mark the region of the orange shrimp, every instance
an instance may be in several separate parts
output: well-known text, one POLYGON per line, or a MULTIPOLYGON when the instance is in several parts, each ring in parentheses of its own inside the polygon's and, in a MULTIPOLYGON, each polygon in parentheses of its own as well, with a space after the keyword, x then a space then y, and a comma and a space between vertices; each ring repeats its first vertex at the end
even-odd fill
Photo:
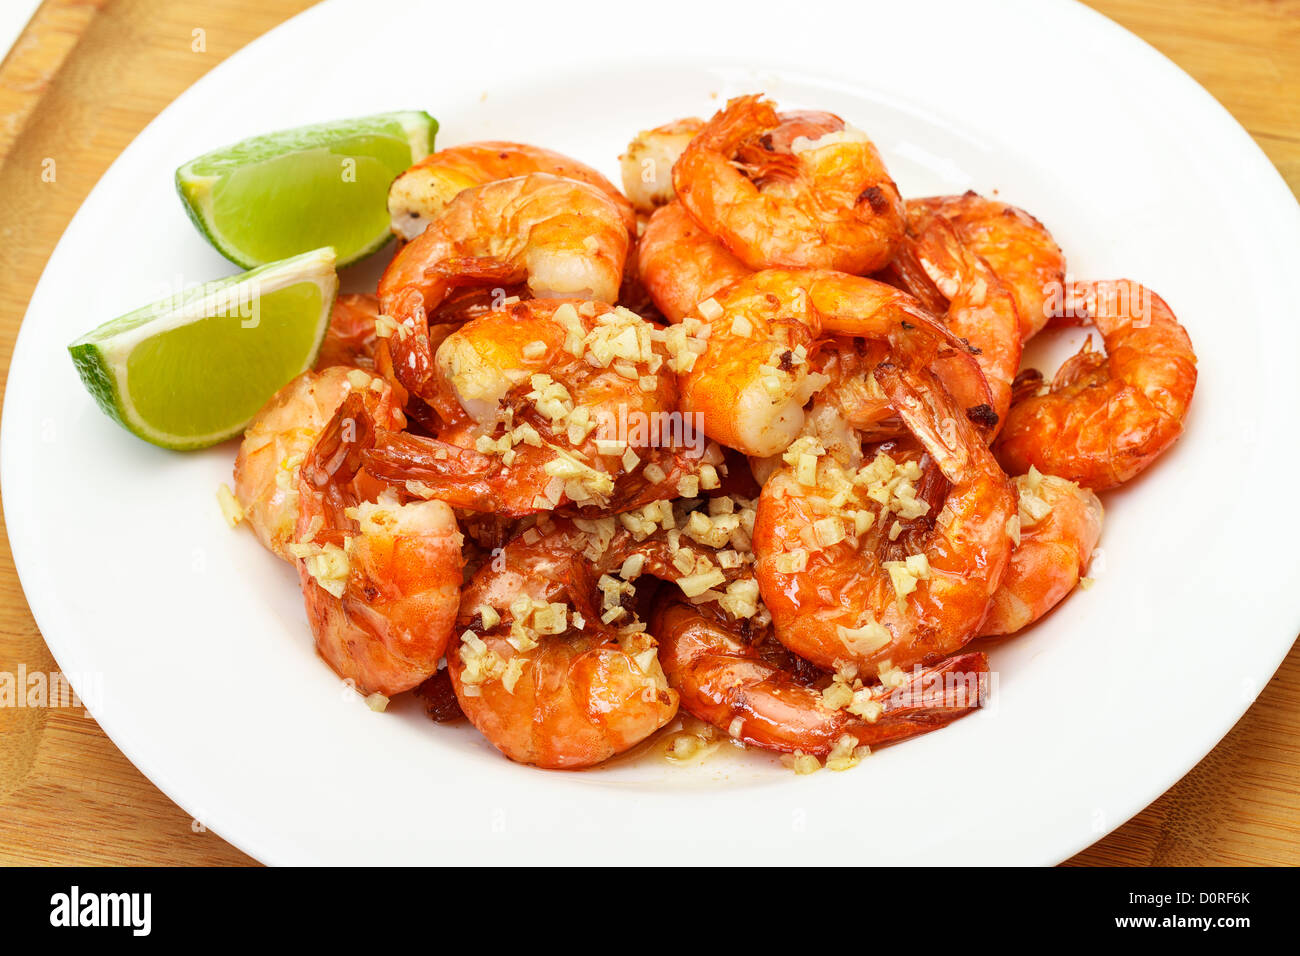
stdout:
POLYGON ((354 681, 361 693, 391 695, 413 688, 434 673, 450 639, 457 611, 462 577, 462 537, 451 508, 440 500, 405 503, 394 493, 384 492, 369 500, 360 470, 361 451, 373 440, 375 426, 362 394, 349 394, 314 443, 300 471, 296 542, 287 548, 296 558, 306 609, 320 654, 341 677, 354 681))
POLYGON ((1049 299, 1065 283, 1065 258, 1060 248, 1043 224, 1022 209, 969 192, 962 195, 907 200, 908 214, 921 210, 937 213, 952 224, 963 244, 986 262, 996 275, 1006 283, 1015 297, 1022 341, 1028 340, 1045 326, 1050 318, 1049 299))
POLYGON ((861 274, 883 267, 892 257, 904 230, 904 206, 878 152, 865 135, 826 113, 804 115, 808 131, 821 133, 815 140, 805 135, 794 137, 786 148, 770 136, 783 124, 772 104, 752 95, 733 99, 694 137, 673 168, 675 193, 694 219, 751 268, 814 267, 861 274))
POLYGON ((378 300, 375 296, 360 294, 340 294, 336 298, 327 330, 313 367, 317 372, 335 366, 351 366, 369 370, 374 368, 375 324, 379 314, 378 300))
POLYGON ((1103 515, 1102 504, 1094 493, 1071 482, 1031 470, 1028 474, 1014 478, 1019 500, 1018 541, 980 633, 984 635, 1010 634, 1022 629, 1040 618, 1072 592, 1086 570, 1100 535, 1103 515))
POLYGON ((678 709, 678 694, 670 688, 658 662, 655 641, 641 626, 607 626, 596 600, 596 571, 581 553, 588 547, 587 535, 568 522, 551 522, 546 530, 532 529, 513 539, 475 574, 464 590, 457 627, 461 633, 447 653, 448 671, 462 711, 478 730, 509 759, 545 768, 571 769, 595 765, 636 745, 671 720, 678 709))
POLYGON ((643 285, 655 305, 670 322, 678 322, 701 302, 735 280, 748 276, 753 271, 695 223, 679 202, 671 202, 656 211, 650 218, 638 244, 638 271, 643 285))
POLYGON ((891 404, 950 486, 937 513, 916 487, 924 472, 915 462, 899 462, 882 450, 868 466, 852 473, 803 439, 787 452, 788 465, 766 481, 761 494, 754 536, 758 580, 778 638, 790 651, 829 670, 851 663, 866 674, 938 660, 953 654, 977 634, 1011 553, 1009 522, 1016 512, 1012 487, 973 426, 931 375, 882 364, 873 372, 891 404))
POLYGON ((705 442, 678 413, 677 381, 669 366, 663 332, 630 311, 601 304, 529 299, 477 318, 446 337, 435 358, 436 385, 424 390, 442 420, 460 425, 434 439, 404 434, 382 433, 366 467, 386 480, 421 482, 423 494, 438 496, 457 507, 517 516, 552 510, 617 511, 675 495, 676 484, 693 470, 705 442))
MULTIPOLYGON (((815 397, 808 416, 815 417, 818 409, 833 410, 833 419, 827 419, 857 433, 857 444, 881 442, 905 435, 906 431, 872 373, 875 367, 889 359, 889 344, 884 341, 829 335, 817 341, 810 352, 812 368, 830 381, 815 397)), ((821 425, 815 433, 828 445, 845 445, 843 441, 827 441, 826 427, 821 425)))
MULTIPOLYGON (((1068 293, 1071 301, 1082 306, 1103 338, 1105 355, 1092 351, 1089 342, 1059 369, 1049 390, 1015 402, 997 444, 997 456, 1011 475, 1027 472, 1030 466, 1098 491, 1118 486, 1146 468, 1179 437, 1197 379, 1196 359, 1189 337, 1167 304, 1158 296, 1132 280, 1074 283, 1068 293)), ((1023 384, 1034 385, 1036 373, 1021 380, 1023 384)))
MULTIPOLYGON (((641 134, 625 154, 624 180, 631 196, 633 184, 641 187, 646 176, 659 170, 666 185, 655 186, 663 196, 650 207, 661 207, 650 218, 639 241, 638 270, 641 282, 655 305, 670 322, 678 322, 699 303, 724 286, 755 271, 731 253, 727 247, 698 225, 673 194, 667 171, 704 123, 698 120, 685 120, 641 134), (627 164, 634 164, 641 170, 639 180, 627 164)), ((789 154, 793 143, 802 137, 811 140, 843 128, 843 122, 830 113, 792 112, 778 114, 779 125, 768 133, 765 142, 777 153, 789 154)))
MULTIPOLYGON (((670 181, 665 199, 653 205, 663 207, 650 217, 639 243, 638 267, 641 281, 657 308, 672 322, 679 321, 700 302, 729 283, 755 271, 731 253, 728 248, 697 224, 680 202, 674 200, 670 181)), ((643 178, 646 171, 669 169, 704 123, 700 120, 687 120, 641 134, 624 161, 639 159, 643 178)), ((763 143, 777 153, 790 154, 794 143, 801 138, 811 140, 843 129, 843 122, 831 113, 803 111, 778 113, 779 125, 767 134, 763 143)), ((626 185, 630 172, 625 165, 624 176, 626 185)))
POLYGON ((822 270, 770 270, 758 272, 731 284, 702 303, 677 329, 688 336, 687 348, 696 353, 681 376, 681 406, 684 412, 701 414, 705 432, 719 442, 751 456, 765 457, 781 452, 800 434, 805 418, 804 405, 829 379, 811 369, 808 359, 814 341, 827 332, 888 342, 895 359, 919 367, 941 358, 946 369, 965 369, 967 377, 945 374, 944 380, 970 415, 981 420, 988 410, 989 392, 970 350, 906 293, 875 280, 822 270))
POLYGON ((396 255, 381 277, 378 292, 382 311, 391 324, 386 341, 395 375, 408 390, 422 398, 431 377, 432 349, 428 340, 428 313, 440 305, 452 289, 461 285, 508 285, 526 280, 530 293, 537 298, 576 298, 616 302, 629 249, 629 235, 616 204, 594 186, 536 172, 527 176, 493 182, 459 193, 424 232, 396 255))
POLYGON ((465 190, 492 182, 537 173, 545 173, 585 183, 598 189, 619 207, 625 223, 630 230, 635 226, 634 214, 628 200, 598 171, 578 161, 551 150, 520 143, 497 141, 484 141, 464 144, 440 150, 428 156, 398 176, 390 186, 388 205, 393 233, 401 239, 412 240, 419 236, 456 196, 465 190))
POLYGON ((978 707, 989 662, 983 653, 963 654, 912 675, 899 687, 877 684, 852 691, 846 683, 842 692, 832 681, 832 675, 800 660, 773 640, 761 641, 719 613, 676 600, 657 602, 649 627, 659 640, 659 658, 669 683, 680 695, 682 709, 744 743, 773 751, 828 757, 834 752, 850 752, 859 745, 876 746, 938 729, 978 707))
POLYGON ((923 208, 909 209, 909 232, 892 267, 903 280, 903 287, 923 301, 919 286, 932 284, 947 302, 943 315, 950 331, 970 344, 990 389, 993 412, 1001 424, 1011 405, 1012 385, 1019 367, 1022 347, 1018 309, 1011 290, 981 257, 968 250, 948 220, 923 208))
POLYGON ((269 551, 286 560, 291 560, 287 547, 291 544, 298 515, 299 467, 318 436, 347 396, 357 391, 365 395, 371 415, 385 428, 400 429, 407 423, 397 400, 387 382, 359 369, 338 366, 303 373, 278 390, 247 427, 234 466, 234 492, 256 536, 269 551))

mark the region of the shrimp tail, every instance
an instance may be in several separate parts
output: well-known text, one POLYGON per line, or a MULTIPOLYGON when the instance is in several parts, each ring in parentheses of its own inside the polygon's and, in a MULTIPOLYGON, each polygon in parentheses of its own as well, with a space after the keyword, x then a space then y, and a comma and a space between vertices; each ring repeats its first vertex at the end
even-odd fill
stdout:
POLYGON ((325 428, 321 431, 302 465, 302 473, 312 484, 321 489, 351 481, 361 469, 363 452, 373 444, 376 429, 375 424, 360 394, 352 393, 344 399, 325 428))
POLYGON ((368 473, 399 488, 410 490, 409 481, 417 484, 419 495, 441 499, 453 507, 482 512, 491 512, 514 518, 534 513, 538 509, 514 506, 502 491, 501 462, 498 458, 433 438, 400 432, 381 431, 362 457, 368 473))
MULTIPOLYGON (((869 291, 861 297, 860 315, 888 314, 898 325, 889 338, 892 353, 896 361, 913 370, 931 366, 955 402, 968 410, 967 417, 990 435, 999 418, 995 410, 993 393, 970 343, 958 336, 928 309, 916 300, 880 283, 875 283, 879 288, 874 295, 869 291)), ((863 335, 867 330, 867 323, 856 316, 839 314, 832 308, 822 313, 821 328, 842 335, 863 335)), ((817 295, 814 289, 813 306, 818 306, 817 295)))
POLYGON ((921 442, 947 478, 952 481, 965 473, 969 465, 972 448, 977 447, 977 436, 969 415, 957 413, 941 388, 925 386, 921 373, 912 372, 890 363, 881 363, 873 373, 888 399, 908 428, 921 442))
POLYGON ((395 389, 400 389, 403 395, 425 396, 432 391, 435 376, 434 353, 429 336, 427 315, 421 293, 414 289, 405 289, 396 296, 391 306, 393 320, 398 322, 397 328, 377 341, 375 367, 395 389))
POLYGON ((781 123, 773 103, 763 99, 761 94, 750 94, 729 101, 726 110, 714 118, 697 137, 701 145, 725 154, 738 147, 756 134, 776 127, 781 123))
POLYGON ((914 669, 906 684, 898 688, 881 692, 879 696, 883 709, 876 722, 855 727, 853 732, 861 744, 874 746, 929 732, 944 726, 980 707, 985 702, 988 686, 989 662, 985 652, 973 652, 951 657, 931 667, 914 669))
MULTIPOLYGON (((491 256, 452 256, 437 262, 426 271, 426 276, 435 276, 444 282, 447 291, 466 286, 483 286, 495 284, 501 287, 518 285, 526 280, 527 272, 519 262, 491 256)), ((445 321, 459 321, 460 316, 451 313, 445 321)), ((436 312, 428 321, 439 322, 436 312)))

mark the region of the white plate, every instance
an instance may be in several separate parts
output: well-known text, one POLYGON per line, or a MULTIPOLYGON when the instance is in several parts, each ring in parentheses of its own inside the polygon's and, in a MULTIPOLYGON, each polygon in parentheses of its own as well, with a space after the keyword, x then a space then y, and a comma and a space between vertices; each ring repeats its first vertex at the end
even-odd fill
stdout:
POLYGON ((1300 341, 1288 279, 1300 257, 1300 215, 1293 197, 1250 138, 1202 89, 1141 41, 1075 3, 828 3, 724 5, 662 0, 651 9, 604 0, 476 5, 337 0, 307 12, 233 56, 176 101, 125 151, 88 198, 52 256, 21 329, 6 395, 2 445, 5 510, 17 566, 38 623, 62 669, 95 693, 94 716, 130 759, 176 802, 232 843, 266 862, 892 862, 1051 863, 1071 855, 1139 811, 1211 749, 1263 687, 1300 630, 1300 511, 1274 505, 1276 489, 1295 475, 1300 341), (615 157, 634 131, 682 115, 709 112, 731 94, 764 89, 782 106, 830 108, 871 132, 906 196, 978 188, 1027 207, 1052 227, 1080 277, 1135 277, 1161 292, 1185 323, 1200 355, 1200 383, 1184 439, 1145 476, 1106 498, 1108 513, 1096 586, 992 656, 1000 681, 995 705, 940 732, 881 751, 853 772, 796 778, 761 758, 726 760, 691 771, 640 761, 580 774, 545 773, 507 763, 471 730, 436 727, 412 703, 374 715, 315 657, 292 573, 243 532, 225 528, 213 492, 229 475, 233 445, 186 456, 148 447, 106 420, 81 387, 63 346, 91 326, 182 286, 234 271, 191 228, 172 189, 172 170, 190 156, 259 131, 398 108, 427 108, 443 122, 442 145, 486 136, 540 142, 616 173, 615 157))

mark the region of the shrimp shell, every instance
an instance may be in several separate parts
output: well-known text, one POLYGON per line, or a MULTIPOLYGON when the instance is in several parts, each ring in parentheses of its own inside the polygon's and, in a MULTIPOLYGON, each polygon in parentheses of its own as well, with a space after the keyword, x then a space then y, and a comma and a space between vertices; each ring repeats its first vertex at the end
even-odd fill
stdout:
POLYGON ((830 674, 807 667, 778 646, 748 642, 735 627, 677 599, 657 604, 650 624, 660 643, 659 657, 671 686, 681 695, 681 708, 746 744, 783 753, 800 752, 826 758, 847 733, 860 745, 876 746, 935 730, 972 711, 979 703, 979 681, 988 671, 987 657, 981 653, 963 654, 913 675, 901 689, 876 685, 869 696, 880 712, 873 721, 825 705, 820 687, 830 683, 830 674))
POLYGON ((847 129, 839 118, 824 114, 805 117, 806 124, 824 134, 815 139, 796 137, 784 152, 770 135, 783 124, 772 104, 752 95, 733 99, 701 129, 672 168, 675 193, 694 219, 750 268, 797 267, 824 268, 860 275, 882 267, 891 259, 905 227, 903 202, 874 145, 860 132, 847 129))
POLYGON ((1010 474, 1026 473, 1032 465, 1041 472, 1070 480, 1096 491, 1112 488, 1138 475, 1180 437, 1197 380, 1196 359, 1190 339, 1168 305, 1160 297, 1132 280, 1074 283, 1067 300, 1084 309, 1101 335, 1107 352, 1103 355, 1090 349, 1089 343, 1061 367, 1047 393, 1030 396, 1013 404, 996 447, 999 459, 1010 474))

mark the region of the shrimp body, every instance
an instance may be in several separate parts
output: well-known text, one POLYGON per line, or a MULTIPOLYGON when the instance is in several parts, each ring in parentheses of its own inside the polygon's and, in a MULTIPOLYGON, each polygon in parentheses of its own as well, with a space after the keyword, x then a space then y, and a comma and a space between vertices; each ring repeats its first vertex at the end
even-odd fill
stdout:
POLYGON ((927 364, 943 350, 952 355, 952 364, 968 363, 983 396, 966 397, 968 405, 987 404, 987 389, 968 349, 906 293, 875 280, 822 270, 771 270, 757 272, 728 286, 700 304, 683 328, 692 329, 705 346, 681 377, 681 410, 701 415, 705 432, 717 441, 751 456, 766 457, 782 451, 802 432, 805 402, 828 382, 827 376, 813 371, 807 358, 815 340, 827 332, 888 342, 898 361, 927 364))
POLYGON ((640 133, 630 142, 624 154, 619 157, 623 189, 638 213, 648 214, 673 200, 672 168, 692 139, 704 125, 704 120, 692 117, 671 122, 640 133))
POLYGON ((320 654, 341 677, 352 680, 362 693, 395 694, 415 687, 436 671, 450 638, 457 611, 462 575, 462 538, 452 508, 440 501, 404 502, 390 491, 366 501, 359 478, 359 450, 373 438, 375 425, 360 395, 348 396, 317 439, 300 471, 296 541, 288 548, 296 558, 307 614, 320 654))
POLYGON ((1131 280, 1074 283, 1068 295, 1085 309, 1105 344, 1105 355, 1092 351, 1089 343, 1059 369, 1049 391, 1015 402, 997 444, 997 455, 1010 474, 1026 473, 1031 465, 1044 474, 1051 474, 1099 491, 1121 484, 1146 468, 1179 437, 1197 379, 1195 355, 1188 335, 1163 299, 1131 280))
POLYGON ((672 169, 675 193, 694 219, 750 268, 811 267, 861 274, 883 267, 892 257, 905 228, 902 200, 875 147, 865 135, 826 113, 803 116, 806 131, 822 133, 814 140, 805 135, 794 137, 787 147, 770 136, 783 125, 773 105, 754 95, 733 99, 698 132, 672 169))
POLYGON ((629 248, 629 235, 616 204, 594 186, 537 172, 527 176, 493 182, 459 193, 419 237, 405 246, 386 268, 378 287, 381 310, 395 326, 388 338, 392 366, 401 383, 420 398, 429 379, 432 350, 428 340, 428 314, 442 303, 452 289, 462 284, 505 286, 525 281, 534 298, 579 298, 613 303, 618 296, 629 248))
POLYGON ((568 522, 553 522, 545 533, 535 529, 511 540, 497 556, 482 567, 465 587, 457 629, 460 634, 447 653, 448 671, 462 711, 480 732, 509 759, 546 768, 569 769, 594 765, 632 747, 671 720, 678 708, 678 695, 669 686, 657 659, 655 640, 641 628, 604 626, 594 597, 596 583, 592 567, 581 557, 587 540, 568 522))
MULTIPOLYGON (((641 283, 658 309, 672 322, 678 322, 699 303, 729 283, 752 273, 753 269, 730 252, 725 245, 700 226, 679 202, 673 201, 670 182, 667 197, 650 218, 639 241, 638 268, 641 283)), ((778 114, 779 125, 767 134, 764 140, 776 153, 790 154, 793 144, 800 139, 813 140, 843 128, 843 122, 832 114, 819 112, 788 112, 778 114)), ((642 134, 647 140, 647 150, 659 154, 659 160, 641 159, 653 169, 669 170, 672 164, 662 165, 670 153, 674 163, 691 138, 703 125, 702 121, 685 121, 642 134)), ((629 174, 625 166, 625 184, 629 174)))
POLYGON ((458 282, 458 278, 476 278, 475 267, 526 280, 535 297, 581 297, 613 302, 618 292, 629 241, 617 204, 599 189, 581 182, 536 172, 526 176, 492 182, 457 194, 420 236, 402 249, 394 258, 380 280, 378 292, 383 313, 400 321, 409 314, 399 308, 400 298, 416 292, 426 311, 435 307, 458 282))
POLYGON ((727 733, 731 738, 768 750, 828 756, 849 737, 849 747, 878 745, 935 730, 979 706, 979 679, 989 668, 983 653, 965 654, 913 675, 899 688, 878 684, 858 691, 845 707, 834 707, 831 675, 799 660, 774 641, 753 642, 732 623, 679 600, 658 603, 650 624, 660 643, 659 656, 670 685, 680 693, 682 709, 727 733))
POLYGON ((246 429, 234 467, 234 492, 256 536, 269 551, 286 560, 292 560, 287 549, 293 538, 298 515, 298 470, 318 435, 347 396, 357 391, 365 395, 372 416, 386 428, 402 429, 406 421, 388 383, 358 369, 335 366, 318 371, 306 371, 282 387, 264 406, 246 429))
POLYGON ((977 634, 1012 551, 1008 523, 1015 513, 1015 498, 1010 484, 979 435, 931 375, 910 373, 886 363, 873 372, 892 405, 949 486, 937 511, 918 487, 926 472, 913 462, 902 462, 882 451, 864 468, 850 473, 828 456, 794 446, 787 454, 789 464, 763 484, 754 534, 757 577, 779 641, 801 657, 830 670, 850 663, 866 674, 935 661, 954 653, 977 634))
POLYGON ((428 156, 398 176, 390 186, 388 206, 393 234, 404 240, 416 239, 460 192, 492 182, 539 172, 585 183, 598 189, 619 207, 629 229, 634 223, 632 209, 626 198, 599 172, 583 163, 548 149, 521 143, 483 140, 440 150, 428 156))
POLYGON ((317 372, 335 366, 349 366, 366 369, 374 369, 374 350, 377 338, 375 327, 380 310, 376 296, 361 294, 342 294, 336 297, 329 326, 313 367, 317 372))
MULTIPOLYGON (((676 199, 671 171, 692 140, 705 127, 705 121, 694 117, 674 121, 638 134, 619 158, 624 191, 639 214, 648 214, 676 199)), ((812 140, 843 128, 843 121, 830 113, 814 111, 779 112, 779 125, 768 133, 764 141, 773 151, 789 154, 796 139, 802 137, 812 140)))
POLYGON ((670 322, 678 322, 700 303, 730 283, 751 274, 752 270, 732 254, 718 241, 701 229, 678 202, 671 202, 656 211, 650 218, 638 244, 638 268, 641 282, 655 305, 670 322))
MULTIPOLYGON (((818 436, 824 446, 847 448, 852 452, 853 440, 833 435, 836 429, 848 429, 856 433, 858 452, 862 443, 874 443, 899 437, 907 433, 872 373, 876 366, 889 359, 888 342, 857 339, 845 336, 826 336, 816 343, 811 354, 812 367, 830 381, 816 396, 808 417, 817 420, 814 428, 805 427, 805 433, 818 436)), ((851 453, 848 457, 855 460, 860 456, 851 453)))
POLYGON ((423 492, 462 508, 517 516, 558 509, 621 510, 675 495, 676 482, 689 472, 692 455, 684 433, 674 434, 669 426, 678 406, 676 377, 669 366, 662 332, 633 313, 599 303, 530 299, 481 316, 448 335, 438 350, 435 363, 436 385, 425 391, 443 421, 464 423, 457 433, 430 439, 404 434, 382 434, 366 466, 385 480, 421 482, 423 492))
POLYGON ((1070 481, 1032 471, 1014 479, 1019 501, 1019 539, 980 633, 984 635, 1010 634, 1020 630, 1042 617, 1072 591, 1084 573, 1100 535, 1103 515, 1102 504, 1094 493, 1070 481))
POLYGON ((909 235, 893 267, 904 278, 904 287, 920 297, 913 285, 928 280, 946 299, 945 321, 950 331, 970 344, 990 389, 993 411, 1000 423, 1004 421, 1012 400, 1012 385, 1019 367, 1022 348, 1019 313, 1013 293, 983 258, 971 251, 946 219, 923 209, 911 211, 909 206, 909 235))
POLYGON ((1022 209, 968 192, 959 196, 946 196, 907 200, 908 217, 921 209, 938 214, 951 223, 961 241, 970 251, 979 256, 1010 289, 1016 301, 1022 341, 1029 339, 1047 324, 1051 313, 1048 304, 1054 290, 1062 290, 1065 280, 1065 258, 1060 248, 1043 224, 1022 209))

